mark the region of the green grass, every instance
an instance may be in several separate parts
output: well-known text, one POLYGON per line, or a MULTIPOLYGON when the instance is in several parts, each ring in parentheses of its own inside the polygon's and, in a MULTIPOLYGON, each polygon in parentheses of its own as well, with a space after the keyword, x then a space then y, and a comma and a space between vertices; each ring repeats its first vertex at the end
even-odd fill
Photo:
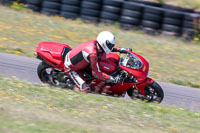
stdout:
POLYGON ((23 82, 22 81, 12 80, 0 78, 0 132, 3 133, 52 133, 56 132, 63 133, 125 133, 147 133, 145 132, 154 133, 199 133, 200 129, 200 113, 187 110, 180 108, 176 108, 162 107, 157 105, 134 100, 135 101, 97 95, 89 94, 45 86, 41 86, 23 82))
POLYGON ((52 41, 56 42, 65 43, 73 47, 74 47, 83 42, 93 39, 95 39, 99 32, 106 30, 113 32, 116 36, 118 46, 127 47, 131 47, 133 51, 145 57, 149 61, 150 65, 150 69, 149 76, 153 78, 158 81, 174 83, 173 80, 180 84, 184 83, 184 85, 199 87, 200 85, 200 75, 199 77, 200 69, 199 70, 200 62, 200 43, 196 40, 189 42, 185 41, 180 38, 164 36, 163 35, 157 36, 152 36, 145 34, 140 30, 136 30, 126 31, 120 29, 119 24, 109 25, 85 23, 80 20, 71 20, 62 18, 57 16, 55 17, 50 17, 43 15, 26 11, 17 11, 6 7, 0 6, 0 51, 12 53, 19 54, 32 57, 38 43, 42 41, 52 41))
POLYGON ((198 0, 191 0, 193 1, 189 0, 147 0, 150 1, 159 2, 172 5, 184 7, 188 8, 192 8, 198 10, 199 12, 200 8, 200 1, 198 0))

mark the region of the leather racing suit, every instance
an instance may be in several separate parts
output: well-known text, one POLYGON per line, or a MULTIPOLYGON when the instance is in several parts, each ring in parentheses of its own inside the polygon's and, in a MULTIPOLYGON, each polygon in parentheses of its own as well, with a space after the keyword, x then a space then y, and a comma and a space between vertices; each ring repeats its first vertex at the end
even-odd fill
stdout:
MULTIPOLYGON (((74 82, 80 89, 82 91, 84 91, 84 88, 88 87, 82 74, 80 71, 80 70, 86 68, 90 63, 90 66, 92 70, 92 74, 94 77, 102 80, 105 81, 109 79, 109 75, 101 71, 98 64, 98 57, 100 57, 102 53, 99 53, 97 48, 97 44, 98 45, 96 40, 90 40, 92 41, 88 41, 81 44, 67 53, 64 63, 65 67, 65 72, 74 82)), ((112 51, 115 52, 120 52, 120 48, 115 46, 112 51)))

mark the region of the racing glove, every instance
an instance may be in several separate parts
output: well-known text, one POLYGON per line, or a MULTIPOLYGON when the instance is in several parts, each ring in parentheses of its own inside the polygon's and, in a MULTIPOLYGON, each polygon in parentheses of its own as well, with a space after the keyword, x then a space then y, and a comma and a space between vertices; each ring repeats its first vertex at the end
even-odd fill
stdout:
POLYGON ((112 76, 111 75, 107 81, 109 83, 114 83, 119 84, 120 82, 120 77, 118 76, 114 77, 112 76))
POLYGON ((120 53, 127 53, 127 50, 132 51, 132 49, 130 48, 124 48, 120 47, 120 53))

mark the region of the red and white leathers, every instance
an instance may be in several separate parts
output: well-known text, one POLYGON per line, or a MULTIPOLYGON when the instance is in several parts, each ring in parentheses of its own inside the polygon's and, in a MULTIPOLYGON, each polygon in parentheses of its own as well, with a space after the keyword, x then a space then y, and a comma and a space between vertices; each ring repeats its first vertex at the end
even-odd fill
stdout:
MULTIPOLYGON (((89 64, 92 70, 92 74, 94 77, 105 81, 109 79, 109 75, 103 72, 99 69, 98 61, 98 57, 100 57, 102 53, 99 53, 98 50, 97 46, 98 44, 96 40, 90 40, 92 41, 88 41, 81 44, 75 48, 73 49, 66 55, 64 65, 65 63, 65 71, 79 88, 84 91, 84 87, 85 89, 87 86, 87 85, 82 74, 79 70, 86 68, 89 64)), ((119 52, 120 50, 120 48, 118 47, 114 47, 112 51, 115 52, 119 52)))

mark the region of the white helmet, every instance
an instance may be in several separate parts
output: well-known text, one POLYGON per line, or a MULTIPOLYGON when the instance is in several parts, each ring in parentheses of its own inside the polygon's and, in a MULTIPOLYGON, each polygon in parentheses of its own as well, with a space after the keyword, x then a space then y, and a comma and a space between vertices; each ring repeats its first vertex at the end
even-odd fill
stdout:
POLYGON ((101 31, 97 37, 97 41, 100 46, 104 51, 107 55, 110 51, 111 53, 111 51, 115 45, 115 37, 111 32, 107 31, 103 31, 102 33, 101 31))

